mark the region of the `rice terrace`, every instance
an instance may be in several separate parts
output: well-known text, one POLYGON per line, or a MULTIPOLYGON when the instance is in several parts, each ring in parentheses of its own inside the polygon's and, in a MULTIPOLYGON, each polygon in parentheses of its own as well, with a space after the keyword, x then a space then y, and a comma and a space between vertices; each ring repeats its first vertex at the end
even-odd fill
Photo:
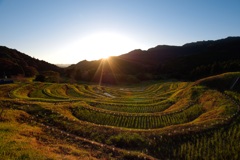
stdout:
POLYGON ((240 7, 240 0, 223 1, 215 0, 117 0, 20 0, 0 0, 0 160, 240 160, 240 7))
POLYGON ((0 139, 0 155, 1 159, 152 159, 238 159, 240 150, 239 139, 240 141, 240 118, 239 114, 240 104, 240 84, 238 81, 240 74, 239 72, 233 72, 209 77, 193 82, 169 81, 160 81, 140 85, 128 86, 111 86, 83 84, 58 83, 36 82, 4 84, 0 86, 1 104, 0 139))

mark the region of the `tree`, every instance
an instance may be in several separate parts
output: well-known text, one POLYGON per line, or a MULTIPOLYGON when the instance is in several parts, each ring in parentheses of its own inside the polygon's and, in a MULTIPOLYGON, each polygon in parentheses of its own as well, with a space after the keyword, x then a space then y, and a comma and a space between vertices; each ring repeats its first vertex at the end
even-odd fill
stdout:
POLYGON ((35 81, 45 82, 45 76, 40 74, 41 75, 37 75, 35 79, 35 81))
POLYGON ((38 74, 38 72, 36 68, 30 66, 26 66, 28 67, 25 67, 25 76, 28 77, 32 77, 38 74))
POLYGON ((60 74, 58 72, 52 71, 46 71, 43 73, 46 77, 46 81, 49 82, 58 83, 60 80, 60 74))
POLYGON ((60 74, 58 72, 52 71, 45 71, 43 72, 39 75, 36 76, 35 81, 46 82, 58 83, 60 80, 60 74))

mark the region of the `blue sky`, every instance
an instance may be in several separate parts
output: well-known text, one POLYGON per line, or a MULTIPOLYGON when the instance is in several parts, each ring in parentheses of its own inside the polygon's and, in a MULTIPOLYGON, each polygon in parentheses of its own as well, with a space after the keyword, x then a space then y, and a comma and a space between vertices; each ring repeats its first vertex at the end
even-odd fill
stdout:
POLYGON ((240 0, 0 0, 0 45, 16 49, 33 57, 53 63, 76 63, 82 60, 98 59, 106 56, 123 54, 134 49, 147 49, 161 44, 176 45, 182 45, 189 42, 204 40, 212 40, 224 38, 230 36, 240 36, 240 0))

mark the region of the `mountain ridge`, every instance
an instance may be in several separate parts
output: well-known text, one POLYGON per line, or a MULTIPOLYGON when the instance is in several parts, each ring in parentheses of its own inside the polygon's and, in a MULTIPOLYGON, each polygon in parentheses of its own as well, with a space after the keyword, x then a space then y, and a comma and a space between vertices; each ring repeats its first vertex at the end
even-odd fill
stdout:
POLYGON ((30 56, 15 49, 11 49, 5 46, 0 46, 0 63, 2 67, 0 69, 0 77, 3 77, 3 75, 12 76, 22 75, 23 76, 30 77, 38 74, 44 71, 49 71, 49 70, 61 73, 62 71, 62 69, 61 69, 55 65, 49 63, 45 61, 41 60, 31 57, 30 56))
POLYGON ((44 72, 49 71, 57 72, 64 77, 74 81, 99 82, 106 83, 115 84, 128 82, 135 83, 147 80, 156 80, 168 78, 172 78, 188 80, 193 80, 216 74, 232 71, 240 71, 240 36, 230 37, 222 39, 216 40, 200 41, 188 43, 181 46, 167 45, 158 45, 152 48, 146 50, 136 49, 127 53, 117 56, 113 56, 106 60, 98 60, 90 61, 84 60, 65 68, 61 68, 57 66, 44 61, 33 58, 25 54, 20 52, 15 49, 11 49, 4 46, 0 46, 0 62, 1 66, 0 73, 2 78, 5 73, 7 76, 22 75, 28 77, 35 76, 44 72))
POLYGON ((228 37, 224 39, 205 41, 199 41, 185 44, 181 46, 177 46, 159 45, 153 48, 146 50, 137 49, 122 55, 108 58, 109 63, 101 66, 102 60, 94 61, 82 61, 65 69, 65 73, 73 77, 77 80, 94 81, 96 82, 100 80, 107 83, 131 82, 138 82, 144 80, 158 80, 164 78, 174 78, 188 80, 192 80, 212 75, 230 71, 236 71, 240 70, 240 52, 239 54, 240 46, 240 37, 228 37), (72 73, 76 75, 75 77, 72 73))

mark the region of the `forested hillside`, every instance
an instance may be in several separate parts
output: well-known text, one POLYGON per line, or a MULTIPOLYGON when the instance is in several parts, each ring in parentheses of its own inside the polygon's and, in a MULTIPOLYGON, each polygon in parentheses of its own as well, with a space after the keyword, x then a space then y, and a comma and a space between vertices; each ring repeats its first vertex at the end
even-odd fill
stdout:
POLYGON ((62 69, 54 65, 49 63, 29 56, 14 49, 11 49, 6 47, 0 46, 0 78, 1 78, 5 75, 9 77, 13 76, 20 75, 27 77, 31 77, 39 74, 42 72, 47 71, 51 71, 59 73, 63 72, 62 71, 62 69))
POLYGON ((69 67, 65 71, 66 76, 76 80, 91 81, 99 82, 101 78, 101 82, 116 84, 114 83, 130 82, 134 83, 147 80, 155 80, 173 78, 187 80, 194 80, 208 76, 231 71, 240 71, 240 37, 227 37, 229 38, 213 41, 203 41, 186 44, 182 46, 172 46, 162 45, 146 50, 148 51, 135 50, 123 55, 115 57, 111 57, 107 60, 90 61, 83 61, 69 67))
MULTIPOLYGON (((0 62, 1 66, 0 71, 0 77, 21 75, 27 77, 32 77, 43 74, 45 78, 55 74, 54 78, 60 76, 66 80, 92 82, 98 82, 111 84, 132 83, 136 83, 148 80, 157 80, 173 78, 183 80, 190 80, 190 81, 209 76, 227 72, 238 71, 240 70, 240 37, 227 37, 229 38, 213 41, 203 41, 186 44, 182 46, 174 46, 160 45, 145 51, 141 50, 135 50, 119 56, 109 58, 105 60, 89 61, 82 61, 76 64, 74 64, 64 69, 49 63, 29 56, 16 50, 5 47, 0 47, 0 62)), ((41 82, 46 79, 40 77, 41 82)), ((49 80, 52 82, 59 82, 54 80, 49 80)))

